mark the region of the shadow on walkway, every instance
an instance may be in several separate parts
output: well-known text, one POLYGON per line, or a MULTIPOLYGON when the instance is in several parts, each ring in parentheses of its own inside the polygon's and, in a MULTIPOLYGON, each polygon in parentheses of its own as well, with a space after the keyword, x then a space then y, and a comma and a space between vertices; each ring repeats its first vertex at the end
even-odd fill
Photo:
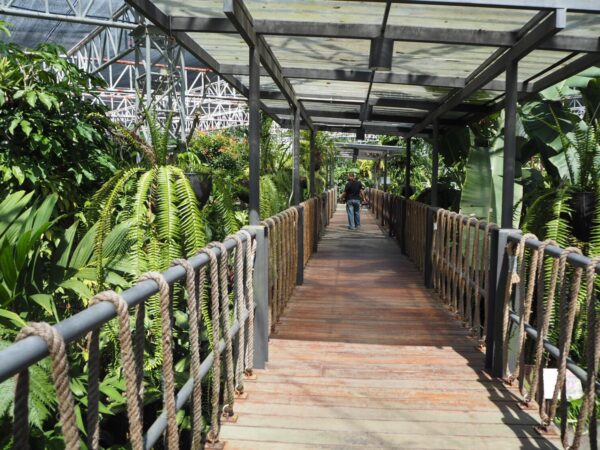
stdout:
POLYGON ((517 408, 517 394, 483 374, 484 355, 475 348, 477 344, 430 290, 424 289, 421 273, 402 255, 394 240, 387 237, 367 211, 362 212, 363 224, 360 230, 347 230, 344 210, 339 207, 316 253, 306 268, 304 285, 297 288, 271 339, 268 370, 258 372, 258 380, 247 383, 248 398, 237 403, 238 423, 224 426, 222 435, 229 449, 274 449, 357 448, 390 449, 420 448, 443 449, 551 449, 560 447, 559 440, 543 440, 534 432, 535 418, 517 408))

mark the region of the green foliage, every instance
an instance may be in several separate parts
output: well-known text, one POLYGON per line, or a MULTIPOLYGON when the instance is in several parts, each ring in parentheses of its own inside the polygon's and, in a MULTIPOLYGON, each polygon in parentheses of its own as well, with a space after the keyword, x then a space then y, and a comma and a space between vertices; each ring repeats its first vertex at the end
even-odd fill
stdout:
POLYGON ((106 138, 107 131, 103 121, 98 118, 104 115, 105 107, 91 101, 94 91, 102 86, 102 80, 86 73, 64 59, 65 50, 55 45, 43 44, 33 49, 23 49, 16 45, 0 41, 0 176, 5 192, 21 190, 32 192, 38 197, 56 194, 58 213, 75 213, 83 204, 88 192, 92 192, 116 170, 116 146, 106 138))

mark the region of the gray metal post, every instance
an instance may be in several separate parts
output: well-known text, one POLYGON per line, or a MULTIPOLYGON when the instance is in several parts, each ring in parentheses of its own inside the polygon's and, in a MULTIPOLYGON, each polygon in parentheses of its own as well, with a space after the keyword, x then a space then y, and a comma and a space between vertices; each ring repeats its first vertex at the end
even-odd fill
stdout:
POLYGON ((319 233, 319 219, 320 205, 321 205, 319 197, 316 197, 315 207, 313 209, 313 246, 312 251, 316 253, 318 249, 319 233))
MULTIPOLYGON (((498 234, 496 252, 496 287, 495 301, 493 306, 493 321, 488 320, 488 328, 491 324, 493 328, 493 347, 492 376, 501 378, 505 377, 503 361, 503 334, 504 312, 504 303, 506 291, 506 285, 509 274, 510 261, 506 250, 507 238, 509 233, 516 231, 511 229, 499 229, 498 234)), ((490 256, 494 256, 493 250, 490 256)))
POLYGON ((401 239, 400 241, 402 254, 407 255, 406 242, 406 236, 407 202, 410 197, 410 186, 411 164, 411 139, 410 137, 406 139, 406 152, 405 173, 404 198, 402 199, 401 218, 401 239))
POLYGON ((292 175, 293 190, 292 205, 297 205, 301 202, 300 179, 300 112, 299 108, 294 108, 293 133, 293 177, 292 175))
POLYGON ((256 242, 257 246, 256 250, 254 276, 254 294, 255 304, 254 329, 254 367, 258 369, 264 369, 268 360, 269 318, 269 304, 268 279, 269 275, 268 271, 269 265, 269 242, 268 229, 263 226, 249 226, 256 231, 256 242))
POLYGON ((499 231, 496 227, 490 230, 490 254, 488 278, 486 284, 487 317, 484 319, 487 320, 487 332, 485 338, 486 346, 485 363, 485 369, 492 373, 494 366, 494 344, 495 322, 496 298, 498 282, 498 253, 499 247, 498 243, 499 237, 499 231))
POLYGON ((427 208, 426 218, 425 243, 424 276, 424 283, 426 288, 433 288, 432 269, 432 249, 433 245, 434 217, 434 210, 431 208, 427 208))
POLYGON ((315 166, 316 168, 316 149, 315 145, 316 131, 310 130, 310 164, 309 187, 309 194, 312 198, 316 193, 315 166))
POLYGON ((438 206, 438 183, 439 161, 439 125, 438 120, 434 120, 433 137, 432 167, 431 186, 431 200, 430 202, 431 206, 438 206))
POLYGON ((260 62, 258 52, 254 47, 250 47, 249 52, 250 77, 249 78, 249 221, 250 225, 258 225, 260 221, 260 129, 261 125, 260 120, 260 62))
POLYGON ((505 115, 504 136, 504 152, 503 169, 502 192, 502 201, 501 224, 502 228, 512 228, 513 217, 514 192, 515 170, 516 146, 516 126, 518 86, 518 65, 517 61, 512 61, 506 71, 505 115))
POLYGON ((296 281, 296 285, 302 285, 304 278, 304 223, 305 225, 304 216, 304 208, 301 204, 295 207, 298 212, 297 242, 297 266, 296 281))
POLYGON ((383 179, 384 177, 383 186, 383 191, 386 192, 387 192, 387 187, 388 187, 387 183, 388 165, 388 155, 387 151, 384 155, 384 162, 383 179))
POLYGON ((411 150, 411 139, 410 137, 406 139, 406 152, 405 175, 405 198, 410 198, 410 188, 411 166, 411 157, 412 159, 411 150))

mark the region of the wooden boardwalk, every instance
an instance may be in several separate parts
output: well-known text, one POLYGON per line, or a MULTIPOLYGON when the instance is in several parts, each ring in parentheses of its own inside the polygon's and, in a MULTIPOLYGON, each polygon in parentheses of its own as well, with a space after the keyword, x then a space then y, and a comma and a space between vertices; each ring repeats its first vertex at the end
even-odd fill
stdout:
POLYGON ((228 449, 282 450, 367 448, 372 449, 509 449, 560 448, 558 440, 546 441, 533 432, 534 418, 516 407, 516 394, 483 374, 483 356, 467 333, 422 283, 422 276, 400 252, 395 242, 381 231, 370 213, 363 211, 362 230, 346 230, 345 211, 339 208, 305 273, 305 284, 297 289, 271 339, 268 369, 257 372, 257 380, 246 382, 247 399, 236 401, 237 423, 224 424, 221 436, 228 449))

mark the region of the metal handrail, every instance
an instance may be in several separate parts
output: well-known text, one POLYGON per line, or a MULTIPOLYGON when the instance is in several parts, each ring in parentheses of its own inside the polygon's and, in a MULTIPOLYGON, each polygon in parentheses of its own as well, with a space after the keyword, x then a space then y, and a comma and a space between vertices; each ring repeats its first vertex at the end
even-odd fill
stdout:
MULTIPOLYGON (((49 355, 47 344, 41 337, 31 336, 15 343, 0 352, 0 383, 49 355)), ((66 344, 74 341, 105 324, 116 316, 116 310, 111 302, 101 302, 53 325, 55 329, 61 334, 66 344)), ((157 284, 153 281, 149 280, 138 283, 120 294, 127 303, 128 307, 132 307, 146 300, 159 291, 157 284)), ((173 266, 161 274, 170 285, 174 283, 185 279, 186 271, 182 266, 173 266)), ((209 264, 209 257, 203 253, 189 259, 190 264, 197 270, 209 264)), ((236 242, 232 239, 226 239, 224 244, 228 250, 234 249, 236 242)), ((256 230, 248 229, 253 239, 256 237, 256 230)), ((216 256, 220 256, 220 251, 217 247, 212 250, 216 256)), ((240 236, 244 242, 248 237, 240 236)))

